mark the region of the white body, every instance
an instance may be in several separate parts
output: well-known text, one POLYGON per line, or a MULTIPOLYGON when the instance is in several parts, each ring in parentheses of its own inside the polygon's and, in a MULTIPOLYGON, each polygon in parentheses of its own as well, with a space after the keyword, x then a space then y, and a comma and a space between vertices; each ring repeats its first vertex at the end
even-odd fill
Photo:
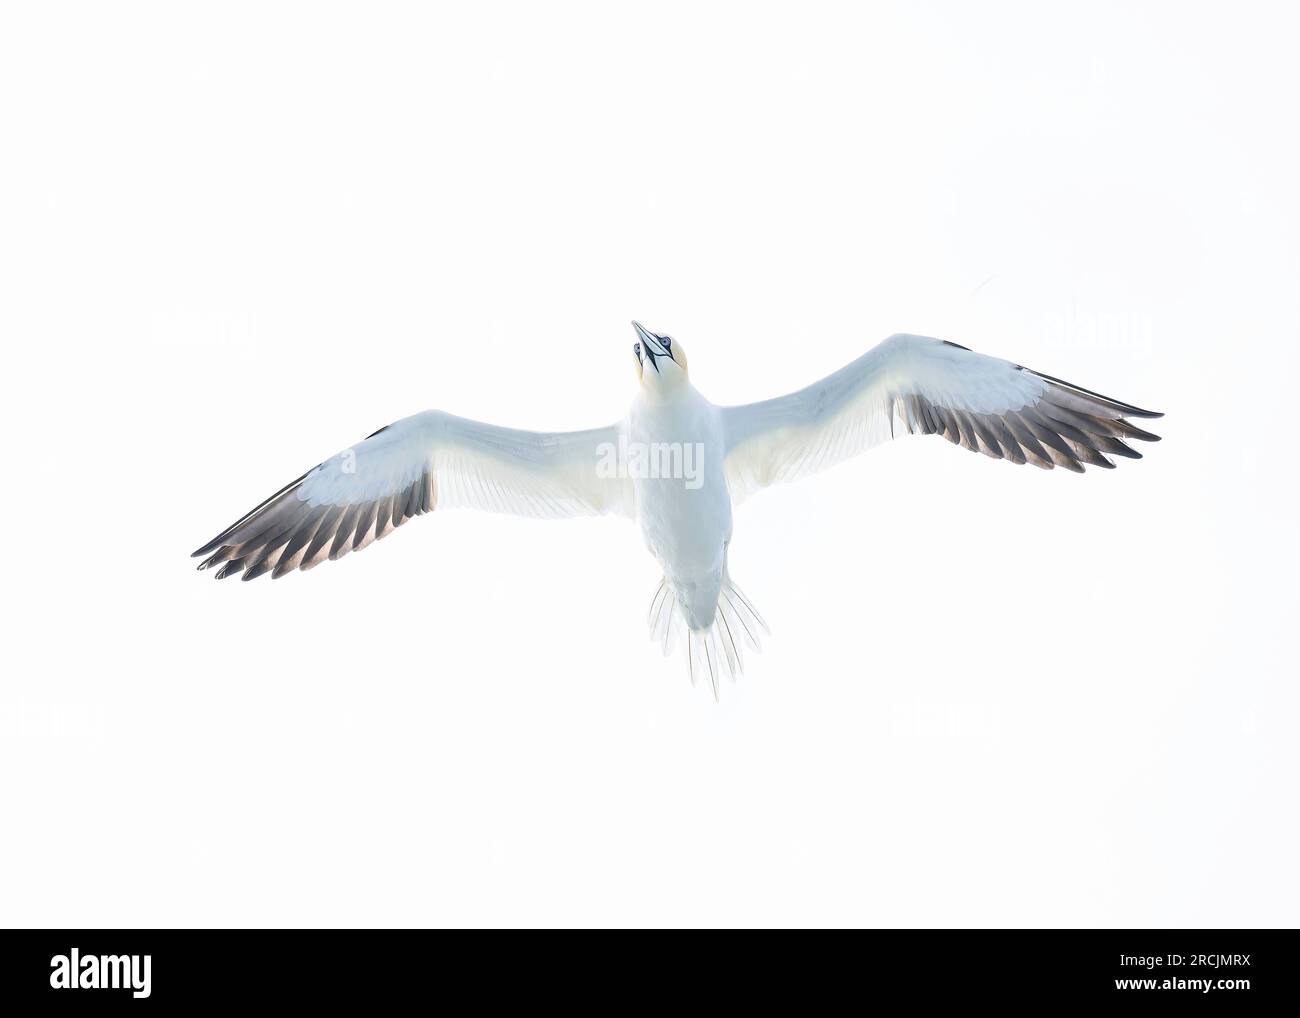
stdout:
POLYGON ((687 382, 662 395, 643 386, 632 407, 624 427, 630 440, 643 448, 666 446, 700 451, 699 487, 691 487, 679 477, 634 477, 636 516, 648 548, 663 568, 664 576, 683 609, 689 629, 711 628, 726 567, 726 550, 732 534, 732 506, 725 479, 725 442, 720 410, 687 382))

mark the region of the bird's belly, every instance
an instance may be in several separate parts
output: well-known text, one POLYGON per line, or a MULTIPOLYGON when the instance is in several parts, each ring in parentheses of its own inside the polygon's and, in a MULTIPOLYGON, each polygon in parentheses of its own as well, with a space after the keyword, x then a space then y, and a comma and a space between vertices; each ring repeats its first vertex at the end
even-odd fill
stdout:
POLYGON ((731 536, 732 525, 730 501, 720 467, 716 472, 706 471, 699 487, 691 489, 678 478, 641 479, 636 482, 639 520, 648 548, 660 562, 669 580, 677 582, 720 573, 726 544, 731 536))

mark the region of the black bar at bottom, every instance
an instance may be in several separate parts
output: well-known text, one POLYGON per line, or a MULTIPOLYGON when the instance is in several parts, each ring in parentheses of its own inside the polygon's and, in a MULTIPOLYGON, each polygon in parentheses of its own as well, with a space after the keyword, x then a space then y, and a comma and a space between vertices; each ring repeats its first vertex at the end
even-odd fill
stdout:
POLYGON ((366 931, 65 931, 6 931, 0 959, 0 1007, 92 1010, 147 1010, 197 1006, 313 1005, 374 1010, 413 1002, 456 1007, 500 1006, 517 1001, 527 1007, 599 1006, 608 1009, 653 1006, 737 1005, 752 998, 770 1007, 860 1006, 889 1001, 962 1005, 1010 1003, 1231 1009, 1295 1007, 1300 977, 1296 931, 876 931, 833 933, 664 932, 638 935, 543 931, 505 935, 486 932, 366 931))

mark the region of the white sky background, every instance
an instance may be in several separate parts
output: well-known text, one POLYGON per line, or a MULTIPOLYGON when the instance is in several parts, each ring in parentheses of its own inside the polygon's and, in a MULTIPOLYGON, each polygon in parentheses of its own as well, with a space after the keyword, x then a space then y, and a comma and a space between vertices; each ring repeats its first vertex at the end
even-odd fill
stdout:
POLYGON ((1300 263, 1294 7, 1279 5, 657 5, 5 6, 0 22, 0 330, 4 343, 5 668, 0 684, 0 919, 6 925, 447 924, 1296 925, 1297 905, 1294 390, 1300 263), (587 427, 620 418, 634 393, 631 317, 686 344, 696 385, 718 403, 763 398, 809 383, 897 330, 946 337, 1168 414, 1144 461, 1079 476, 996 463, 932 439, 905 439, 805 483, 759 494, 738 511, 731 570, 775 632, 719 706, 647 641, 644 616, 660 574, 629 522, 538 522, 450 511, 417 521, 359 555, 275 582, 212 582, 187 553, 310 465, 396 418, 430 407, 524 428, 587 427))

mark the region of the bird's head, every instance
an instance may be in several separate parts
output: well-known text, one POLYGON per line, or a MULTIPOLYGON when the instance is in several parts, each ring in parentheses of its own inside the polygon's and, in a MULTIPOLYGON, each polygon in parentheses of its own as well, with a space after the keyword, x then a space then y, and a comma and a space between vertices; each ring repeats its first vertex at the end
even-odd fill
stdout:
POLYGON ((665 394, 686 382, 688 378, 688 371, 685 351, 672 337, 651 332, 634 320, 632 324, 637 334, 638 339, 634 346, 638 376, 644 388, 665 394))

